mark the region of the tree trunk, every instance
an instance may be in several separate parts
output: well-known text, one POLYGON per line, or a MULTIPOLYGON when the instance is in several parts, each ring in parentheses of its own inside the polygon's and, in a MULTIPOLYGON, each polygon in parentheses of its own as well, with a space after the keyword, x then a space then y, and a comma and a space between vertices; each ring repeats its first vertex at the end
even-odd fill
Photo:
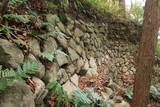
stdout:
POLYGON ((7 10, 9 0, 2 0, 2 5, 0 9, 0 14, 2 17, 3 13, 4 15, 7 10))
POLYGON ((151 76, 153 69, 154 60, 155 54, 155 48, 157 40, 158 32, 160 25, 160 0, 146 0, 145 11, 144 15, 144 19, 141 36, 140 45, 138 53, 137 63, 136 68, 137 66, 137 71, 135 77, 134 95, 133 98, 132 107, 146 107, 148 106, 149 96, 150 86, 151 80, 151 76))
POLYGON ((123 9, 125 10, 125 0, 119 0, 119 6, 123 9))

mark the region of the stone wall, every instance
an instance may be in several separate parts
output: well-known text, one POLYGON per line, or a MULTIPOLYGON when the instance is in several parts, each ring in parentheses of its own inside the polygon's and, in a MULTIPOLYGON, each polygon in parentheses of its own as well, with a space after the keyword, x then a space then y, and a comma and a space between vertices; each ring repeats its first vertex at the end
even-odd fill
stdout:
MULTIPOLYGON (((50 37, 46 40, 42 41, 34 37, 28 37, 28 45, 30 50, 28 55, 24 54, 21 49, 20 49, 14 44, 7 40, 0 39, 0 64, 7 67, 15 68, 21 65, 26 61, 31 60, 35 60, 40 63, 39 68, 39 73, 35 75, 36 79, 34 80, 40 79, 38 81, 44 82, 46 84, 55 80, 58 80, 63 85, 73 74, 84 75, 88 71, 95 71, 97 74, 97 66, 103 64, 105 56, 109 56, 110 59, 109 68, 111 70, 118 73, 120 72, 128 74, 135 72, 133 54, 136 46, 135 44, 138 38, 137 29, 138 26, 132 22, 120 20, 116 22, 108 22, 104 23, 92 22, 86 22, 82 20, 76 20, 68 17, 68 22, 64 25, 55 14, 52 16, 47 16, 46 18, 48 22, 53 23, 54 27, 48 29, 48 31, 57 31, 53 33, 53 37, 50 37), (40 53, 47 51, 52 51, 53 49, 57 49, 61 50, 67 54, 68 56, 61 54, 56 56, 53 62, 48 61, 41 58, 40 53)), ((46 85, 41 85, 44 86, 46 85)))

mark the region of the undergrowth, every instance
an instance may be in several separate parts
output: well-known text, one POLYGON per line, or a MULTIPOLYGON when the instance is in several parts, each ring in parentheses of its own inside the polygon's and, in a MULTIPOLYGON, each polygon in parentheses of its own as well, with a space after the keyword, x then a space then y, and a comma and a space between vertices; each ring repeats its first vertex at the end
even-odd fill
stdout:
POLYGON ((0 92, 3 92, 8 86, 12 86, 13 83, 17 81, 22 81, 26 78, 27 78, 31 75, 36 74, 34 73, 38 72, 38 62, 33 61, 31 62, 27 62, 21 67, 20 65, 16 70, 10 69, 2 69, 2 66, 0 66, 0 92))
MULTIPOLYGON (((67 92, 65 90, 64 92, 63 86, 62 86, 56 81, 54 81, 50 83, 47 86, 47 87, 50 91, 52 97, 56 99, 53 100, 56 102, 52 102, 52 103, 57 104, 54 106, 59 107, 64 107, 62 106, 68 107, 72 105, 74 105, 74 107, 97 107, 95 106, 104 107, 110 107, 109 103, 107 101, 103 100, 101 96, 100 96, 91 88, 89 88, 83 91, 82 90, 78 88, 72 92, 70 98, 67 92)), ((51 104, 51 101, 50 103, 51 104)))

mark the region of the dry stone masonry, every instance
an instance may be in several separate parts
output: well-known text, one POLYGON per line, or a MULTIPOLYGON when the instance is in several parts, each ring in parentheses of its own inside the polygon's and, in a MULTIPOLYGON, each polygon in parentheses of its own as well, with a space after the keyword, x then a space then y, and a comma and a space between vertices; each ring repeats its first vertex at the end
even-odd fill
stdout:
MULTIPOLYGON (((36 92, 33 96, 33 92, 29 92, 28 88, 24 88, 27 86, 20 85, 19 87, 24 87, 22 88, 10 91, 0 98, 0 106, 2 107, 5 102, 2 100, 7 100, 11 99, 6 96, 15 93, 19 94, 19 98, 17 95, 17 99, 21 99, 21 97, 28 100, 19 103, 25 106, 25 104, 31 104, 26 107, 34 107, 34 103, 38 104, 43 102, 44 97, 47 95, 47 91, 45 88, 46 84, 55 80, 59 81, 62 84, 67 87, 70 82, 68 81, 72 78, 77 78, 81 75, 85 75, 89 77, 96 76, 98 75, 97 66, 104 63, 104 58, 107 54, 110 59, 109 65, 109 70, 113 71, 116 73, 121 73, 132 74, 135 72, 133 55, 136 47, 135 43, 136 43, 138 39, 137 32, 137 25, 132 22, 128 21, 123 21, 119 20, 116 22, 112 21, 104 23, 92 22, 86 22, 82 20, 78 20, 68 17, 68 23, 64 24, 61 22, 57 15, 48 15, 46 20, 56 26, 48 29, 49 31, 53 31, 57 32, 53 34, 53 37, 50 37, 41 44, 39 40, 33 37, 28 38, 30 50, 31 52, 27 56, 23 54, 22 50, 21 50, 14 44, 7 40, 0 39, 0 64, 6 67, 15 68, 21 65, 25 62, 23 61, 31 60, 35 60, 40 63, 39 70, 40 72, 32 78, 34 82, 38 84, 36 88, 36 92), (47 51, 51 51, 55 49, 59 49, 66 53, 68 56, 61 54, 56 56, 53 62, 43 63, 47 61, 40 60, 40 53, 47 51), (27 95, 21 92, 26 89, 29 94, 27 95), (28 103, 28 101, 32 99, 35 99, 35 102, 30 101, 33 103, 28 103)), ((23 107, 18 105, 20 104, 15 103, 15 107, 23 107)), ((73 84, 72 85, 78 84, 77 81, 73 84)), ((6 101, 6 104, 11 104, 6 101)), ((13 96, 13 102, 15 97, 13 96)), ((77 79, 72 79, 72 81, 75 80, 77 79)))

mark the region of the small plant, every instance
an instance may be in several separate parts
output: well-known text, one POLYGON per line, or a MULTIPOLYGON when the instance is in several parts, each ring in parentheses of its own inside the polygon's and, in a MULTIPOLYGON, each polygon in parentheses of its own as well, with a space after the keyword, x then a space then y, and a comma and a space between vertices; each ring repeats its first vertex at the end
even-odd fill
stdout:
POLYGON ((160 89, 158 89, 155 87, 151 86, 150 93, 151 98, 152 98, 157 101, 159 101, 160 99, 160 89))
POLYGON ((10 69, 8 69, 2 70, 2 66, 0 66, 1 70, 0 68, 0 92, 3 92, 7 87, 12 85, 15 81, 23 81, 24 78, 27 78, 31 75, 36 73, 37 71, 38 73, 38 63, 33 61, 34 62, 29 62, 25 63, 22 67, 19 66, 16 70, 10 69))
POLYGON ((9 0, 8 7, 12 9, 14 9, 27 1, 29 0, 9 0))
POLYGON ((4 17, 4 18, 9 20, 16 19, 24 23, 29 23, 30 22, 30 18, 36 18, 32 15, 25 15, 11 14, 6 14, 2 16, 4 17))
POLYGON ((9 36, 11 32, 10 27, 6 26, 2 26, 1 28, 0 26, 0 34, 4 34, 8 36, 9 36))
POLYGON ((72 94, 73 98, 73 102, 75 106, 76 107, 81 107, 79 106, 86 107, 90 107, 90 106, 92 102, 87 96, 86 93, 85 94, 82 90, 79 89, 75 90, 72 94))
POLYGON ((126 90, 124 96, 131 100, 132 100, 133 96, 133 92, 131 90, 127 90, 127 92, 126 90))
POLYGON ((51 96, 56 96, 56 99, 57 103, 56 101, 57 105, 56 103, 57 106, 55 107, 62 107, 63 102, 65 106, 66 105, 67 105, 69 101, 68 95, 66 91, 64 91, 62 86, 56 81, 54 81, 50 83, 47 85, 47 87, 51 93, 51 96))
POLYGON ((73 91, 72 95, 73 97, 72 101, 75 106, 76 107, 94 107, 99 105, 101 107, 110 107, 110 104, 109 106, 108 102, 105 101, 101 98, 103 97, 101 97, 95 92, 94 91, 92 88, 89 88, 84 91, 83 91, 78 88, 77 90, 73 91))
POLYGON ((47 59, 52 62, 56 55, 61 54, 66 55, 64 56, 69 56, 62 51, 60 50, 54 50, 49 52, 46 51, 42 53, 41 54, 42 57, 47 59))
POLYGON ((51 23, 47 22, 42 22, 40 23, 35 23, 39 26, 42 27, 46 27, 51 28, 49 27, 53 27, 55 26, 51 23))
POLYGON ((46 1, 47 6, 51 9, 58 9, 59 7, 52 2, 48 1, 46 1))

